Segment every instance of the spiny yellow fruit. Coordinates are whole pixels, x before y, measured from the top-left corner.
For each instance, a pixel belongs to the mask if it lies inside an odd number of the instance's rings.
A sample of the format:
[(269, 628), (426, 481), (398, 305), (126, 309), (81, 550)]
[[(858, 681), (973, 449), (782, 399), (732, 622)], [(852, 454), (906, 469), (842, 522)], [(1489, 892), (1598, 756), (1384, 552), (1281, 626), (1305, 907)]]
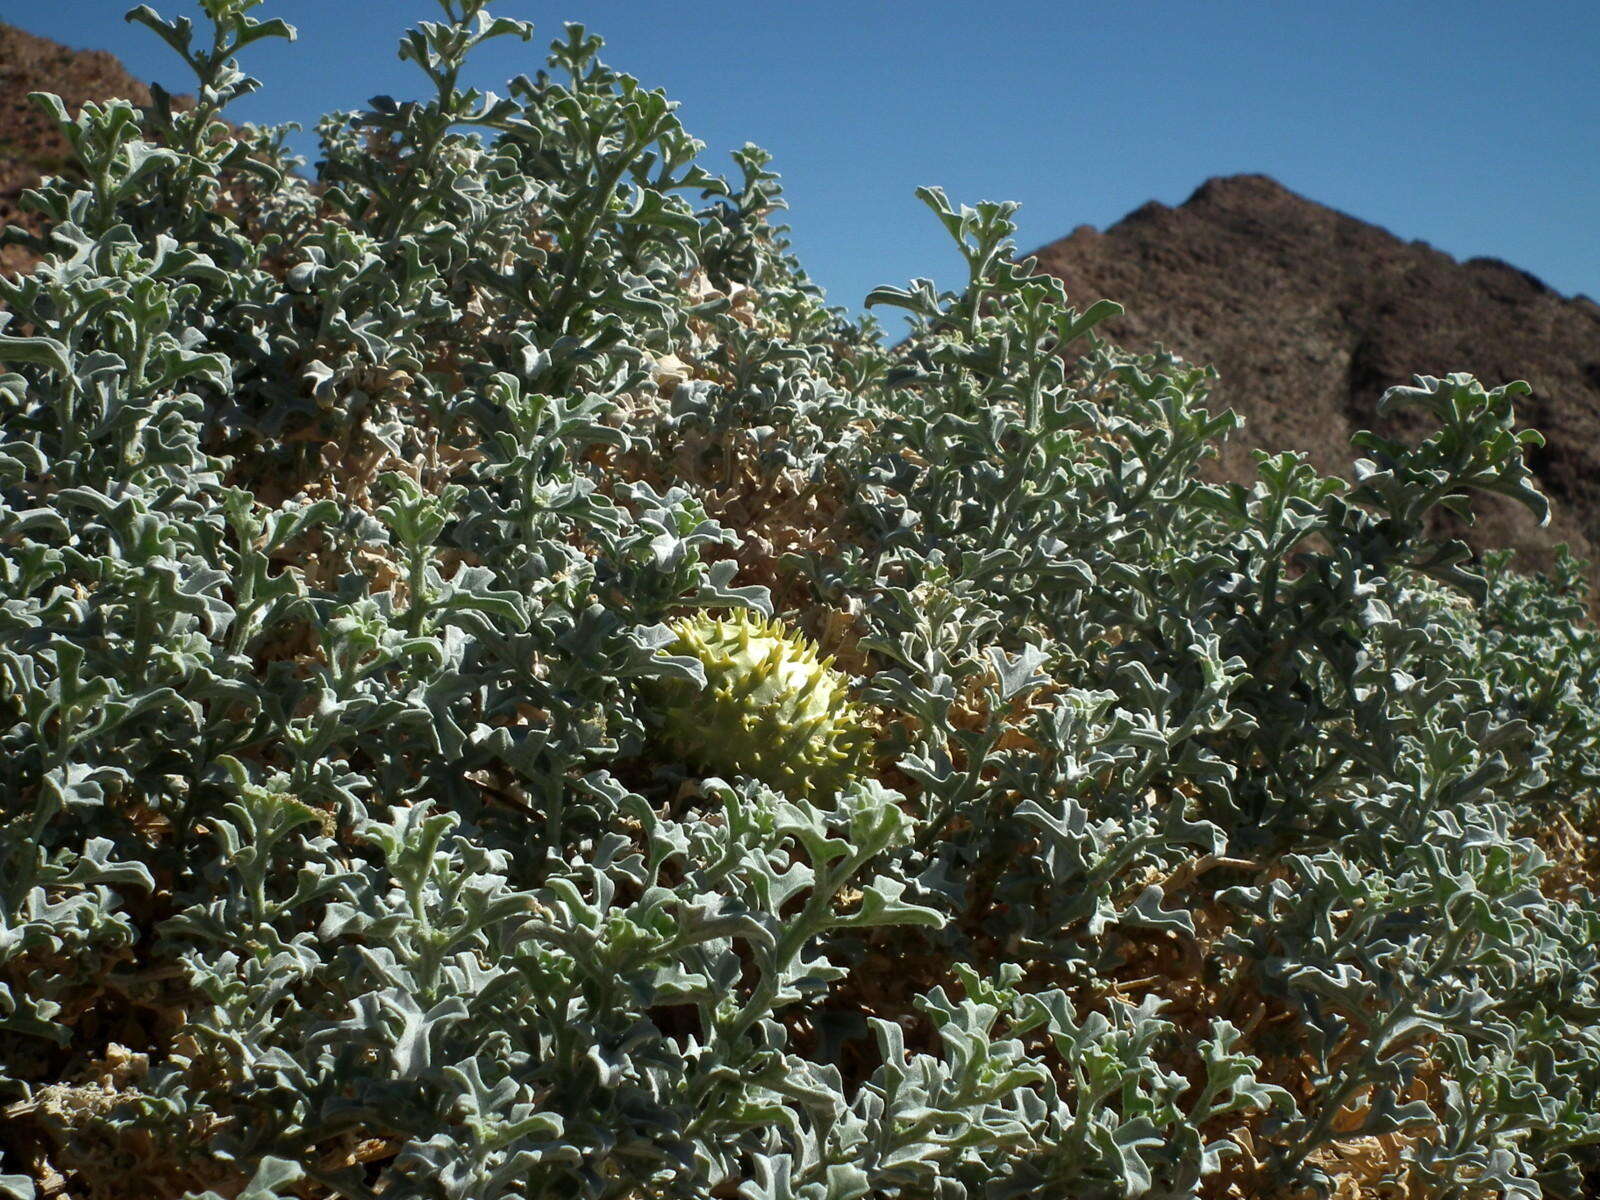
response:
[(670, 655), (690, 657), (701, 663), (707, 682), (703, 690), (686, 681), (667, 681), (658, 686), (659, 732), (667, 750), (705, 773), (751, 776), (783, 791), (835, 793), (862, 770), (872, 738), (864, 714), (849, 696), (849, 681), (810, 641), (781, 623), (744, 609), (722, 619), (699, 613), (673, 623), (676, 640), (663, 649)]

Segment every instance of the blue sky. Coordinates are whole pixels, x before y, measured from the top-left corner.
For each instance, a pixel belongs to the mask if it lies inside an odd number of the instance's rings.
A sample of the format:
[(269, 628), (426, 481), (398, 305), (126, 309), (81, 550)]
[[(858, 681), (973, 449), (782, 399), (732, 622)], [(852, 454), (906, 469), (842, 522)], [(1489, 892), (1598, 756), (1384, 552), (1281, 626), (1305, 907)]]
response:
[[(685, 122), (720, 169), (728, 150), (750, 140), (772, 151), (785, 180), (797, 253), (834, 302), (855, 308), (870, 287), (923, 275), (954, 285), (960, 262), (912, 189), (938, 183), (956, 200), (1021, 200), (1019, 243), (1031, 250), (1085, 223), (1103, 227), (1151, 198), (1176, 205), (1210, 175), (1264, 171), (1302, 194), (1459, 256), (1494, 255), (1532, 272), (1560, 291), (1600, 297), (1600, 6), (1588, 0), (1281, 3), (1210, 0), (1075, 4), (1061, 0), (852, 0), (501, 0), (496, 11), (536, 22), (535, 43), (493, 42), (476, 62), (472, 82), (488, 88), (537, 67), (564, 20), (580, 20), (607, 39), (606, 60), (680, 101)], [(283, 16), (301, 30), (297, 45), (258, 44), (244, 64), (267, 85), (232, 114), (240, 120), (312, 122), (325, 109), (361, 107), (372, 94), (418, 95), (421, 76), (394, 56), (404, 26), (439, 13), (434, 0), (269, 0), (260, 13)], [(123, 22), (126, 0), (0, 0), (0, 18), (73, 45), (114, 49), (135, 74), (184, 90), (181, 65), (153, 35)], [(195, 0), (153, 0), (166, 15), (197, 13)]]

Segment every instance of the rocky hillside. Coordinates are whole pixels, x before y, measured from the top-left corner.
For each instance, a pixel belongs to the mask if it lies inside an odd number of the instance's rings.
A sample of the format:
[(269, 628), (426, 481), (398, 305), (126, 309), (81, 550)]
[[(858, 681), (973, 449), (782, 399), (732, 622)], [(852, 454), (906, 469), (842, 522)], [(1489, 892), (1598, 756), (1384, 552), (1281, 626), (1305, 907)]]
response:
[[(23, 191), (35, 185), (42, 174), (60, 172), (67, 161), (68, 148), (47, 117), (27, 98), (35, 90), (58, 93), (74, 113), (85, 102), (121, 97), (144, 105), (151, 101), (146, 85), (131, 77), (112, 53), (75, 50), (0, 22), (0, 227), (27, 222), (17, 204)], [(13, 271), (28, 264), (27, 255), (18, 247), (0, 247), (0, 270)]]
[(1194, 361), (1214, 363), (1220, 374), (1216, 400), (1243, 413), (1248, 423), (1222, 468), (1236, 478), (1250, 472), (1248, 447), (1306, 450), (1324, 472), (1349, 470), (1348, 434), (1376, 423), (1376, 402), (1385, 388), (1419, 373), (1473, 372), (1489, 386), (1524, 378), (1535, 390), (1519, 404), (1524, 422), (1544, 432), (1549, 444), (1535, 456), (1535, 468), (1555, 508), (1544, 529), (1511, 503), (1499, 504), (1468, 537), (1481, 546), (1516, 544), (1542, 565), (1561, 540), (1591, 560), (1600, 557), (1600, 305), (1585, 297), (1567, 298), (1504, 262), (1483, 258), (1460, 262), (1422, 242), (1412, 242), (1299, 196), (1263, 175), (1211, 179), (1178, 208), (1148, 203), (1102, 233), (1086, 226), (1037, 252), (1040, 268), (1060, 277), (1078, 302), (1109, 296), (1126, 305), (1126, 315), (1108, 328), (1121, 343), (1146, 350), (1160, 343)]

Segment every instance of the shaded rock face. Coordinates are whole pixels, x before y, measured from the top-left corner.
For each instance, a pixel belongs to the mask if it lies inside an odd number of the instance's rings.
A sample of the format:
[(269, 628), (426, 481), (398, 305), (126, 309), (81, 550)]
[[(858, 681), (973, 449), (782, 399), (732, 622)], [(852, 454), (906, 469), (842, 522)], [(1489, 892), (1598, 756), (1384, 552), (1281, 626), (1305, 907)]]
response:
[(1413, 375), (1469, 371), (1489, 387), (1524, 378), (1535, 390), (1518, 403), (1519, 423), (1541, 430), (1549, 444), (1534, 454), (1533, 466), (1554, 507), (1549, 525), (1540, 528), (1528, 512), (1495, 496), (1474, 501), (1481, 517), (1466, 538), (1480, 548), (1516, 546), (1527, 565), (1547, 567), (1560, 541), (1591, 560), (1600, 557), (1600, 305), (1585, 297), (1565, 298), (1526, 273), (1491, 258), (1464, 262), (1303, 198), (1263, 175), (1211, 179), (1178, 208), (1148, 203), (1102, 233), (1086, 226), (1037, 252), (1039, 268), (1060, 277), (1079, 306), (1105, 296), (1125, 305), (1126, 315), (1102, 327), (1120, 344), (1147, 351), (1160, 344), (1194, 362), (1211, 362), (1221, 374), (1214, 399), (1244, 415), (1247, 425), (1225, 451), (1220, 473), (1243, 480), (1253, 475), (1249, 448), (1304, 450), (1324, 473), (1349, 474), (1349, 434), (1365, 427), (1401, 435), (1414, 427), (1376, 420), (1377, 401), (1387, 386), (1409, 383)]
[[(42, 175), (60, 173), (70, 162), (69, 146), (50, 120), (27, 96), (35, 90), (60, 94), (70, 112), (76, 113), (85, 102), (119, 98), (146, 106), (152, 100), (147, 87), (127, 73), (117, 59), (106, 51), (78, 51), (0, 23), (0, 228), (16, 223), (37, 231), (39, 226), (31, 214), (23, 214), (18, 205), (22, 192), (37, 185)], [(0, 269), (10, 273), (30, 265), (30, 258), (20, 247), (0, 247)]]

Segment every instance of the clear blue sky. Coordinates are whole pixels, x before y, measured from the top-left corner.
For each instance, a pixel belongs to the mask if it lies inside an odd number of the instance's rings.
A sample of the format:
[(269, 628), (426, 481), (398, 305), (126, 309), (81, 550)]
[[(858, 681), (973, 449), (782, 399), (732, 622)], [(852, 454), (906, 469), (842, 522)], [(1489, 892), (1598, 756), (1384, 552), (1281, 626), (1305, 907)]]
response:
[[(750, 140), (771, 150), (785, 179), (797, 252), (834, 302), (855, 308), (869, 288), (923, 274), (953, 285), (960, 263), (912, 189), (938, 183), (956, 200), (1021, 200), (1021, 244), (1031, 250), (1085, 223), (1103, 227), (1151, 198), (1176, 205), (1210, 175), (1267, 172), (1300, 193), (1461, 257), (1491, 254), (1532, 272), (1562, 292), (1600, 296), (1600, 8), (1593, 0), (1260, 2), (1197, 0), (1078, 4), (1063, 0), (850, 0), (501, 0), (496, 11), (536, 22), (535, 43), (493, 42), (477, 61), (474, 83), (489, 87), (537, 67), (564, 20), (579, 19), (607, 39), (606, 60), (681, 101), (683, 118), (720, 170), (728, 150)], [(432, 0), (269, 0), (260, 13), (283, 16), (301, 30), (297, 45), (258, 44), (244, 64), (267, 85), (233, 112), (239, 120), (312, 122), (325, 109), (361, 107), (372, 94), (419, 95), (421, 76), (394, 56), (402, 28), (439, 12)], [(147, 31), (123, 23), (126, 0), (0, 0), (0, 19), (77, 46), (114, 49), (135, 74), (186, 90), (174, 56)], [(196, 0), (153, 0), (166, 15), (197, 12)]]

